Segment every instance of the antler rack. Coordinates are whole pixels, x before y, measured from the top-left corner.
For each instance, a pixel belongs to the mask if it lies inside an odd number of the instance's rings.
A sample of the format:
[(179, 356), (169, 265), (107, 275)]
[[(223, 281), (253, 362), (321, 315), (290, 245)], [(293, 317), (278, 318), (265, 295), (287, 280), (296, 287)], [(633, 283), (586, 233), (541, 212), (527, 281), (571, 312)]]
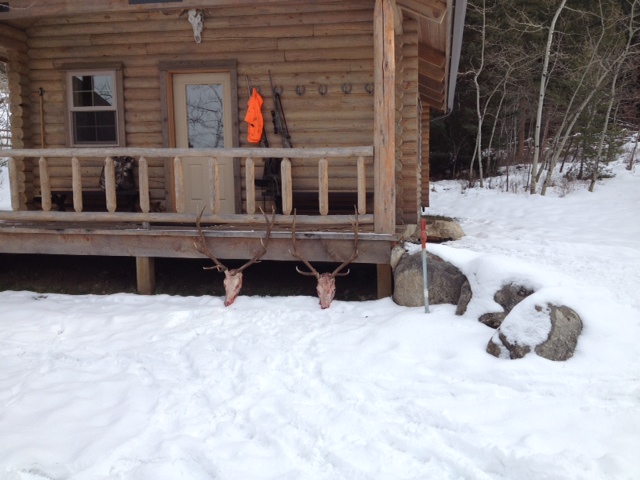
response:
[(266, 252), (275, 218), (275, 208), (272, 212), (272, 216), (271, 221), (261, 207), (260, 209), (265, 218), (266, 224), (266, 232), (264, 238), (260, 238), (261, 249), (248, 261), (240, 267), (235, 269), (230, 270), (215, 257), (206, 245), (206, 241), (200, 223), (204, 211), (204, 207), (196, 219), (196, 224), (199, 236), (194, 244), (198, 252), (206, 256), (214, 262), (215, 266), (203, 267), (205, 269), (216, 269), (221, 272), (229, 271), (230, 276), (241, 272), (253, 264), (259, 262), (262, 257)]

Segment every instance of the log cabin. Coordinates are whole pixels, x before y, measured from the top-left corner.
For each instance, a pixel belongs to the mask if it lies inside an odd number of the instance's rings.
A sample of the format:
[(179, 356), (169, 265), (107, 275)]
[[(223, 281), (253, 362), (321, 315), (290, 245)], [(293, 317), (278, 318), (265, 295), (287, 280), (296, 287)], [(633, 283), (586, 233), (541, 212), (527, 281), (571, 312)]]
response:
[[(195, 219), (200, 211), (207, 247), (219, 259), (250, 259), (266, 228), (260, 209), (277, 209), (265, 260), (296, 261), (291, 252), (291, 227), (295, 215), (298, 250), (310, 262), (342, 262), (353, 251), (353, 220), (358, 219), (358, 256), (354, 261), (377, 265), (378, 296), (391, 295), (390, 251), (407, 227), (419, 222), (420, 208), (428, 202), (429, 123), (433, 116), (446, 114), (452, 106), (467, 0), (107, 0), (93, 3), (81, 0), (8, 0), (0, 2), (0, 58), (8, 71), (12, 145), (0, 154), (8, 160), (11, 210), (0, 211), (0, 249), (1, 253), (124, 256), (136, 257), (138, 292), (150, 294), (154, 287), (154, 257), (201, 258), (195, 246)], [(248, 142), (247, 107), (254, 90), (263, 99), (263, 143)], [(135, 158), (135, 189), (120, 190), (116, 170), (119, 157)], [(271, 123), (278, 103), (282, 108), (290, 142)], [(276, 179), (266, 176), (277, 165)]]

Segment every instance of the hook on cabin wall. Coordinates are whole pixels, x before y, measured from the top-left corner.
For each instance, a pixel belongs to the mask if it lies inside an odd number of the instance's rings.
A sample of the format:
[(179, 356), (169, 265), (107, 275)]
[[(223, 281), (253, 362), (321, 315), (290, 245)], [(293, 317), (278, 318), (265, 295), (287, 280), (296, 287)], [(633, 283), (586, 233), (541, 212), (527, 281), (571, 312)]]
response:
[(322, 84), (318, 86), (318, 91), (321, 96), (325, 96), (328, 92), (328, 87), (326, 84)]
[(352, 84), (350, 83), (343, 83), (341, 87), (342, 92), (345, 94), (350, 94), (352, 91)]
[(374, 84), (372, 83), (369, 83), (365, 84), (365, 90), (368, 94), (372, 94), (374, 91)]
[(297, 85), (295, 89), (296, 94), (299, 96), (300, 96), (304, 95), (306, 91), (306, 87), (303, 85)]

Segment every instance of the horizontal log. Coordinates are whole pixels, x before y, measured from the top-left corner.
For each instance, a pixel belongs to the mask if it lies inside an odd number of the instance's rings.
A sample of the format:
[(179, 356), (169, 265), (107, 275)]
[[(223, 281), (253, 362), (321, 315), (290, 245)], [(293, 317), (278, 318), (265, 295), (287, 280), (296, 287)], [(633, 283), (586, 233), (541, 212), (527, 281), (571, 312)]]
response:
[(269, 70), (283, 74), (298, 74), (301, 72), (311, 73), (358, 72), (371, 72), (373, 68), (369, 59), (355, 60), (321, 59), (313, 61), (301, 62), (297, 64), (266, 62), (262, 61), (258, 60), (249, 64), (242, 64), (238, 66), (239, 74), (244, 75), (249, 75), (252, 82), (255, 75), (262, 75), (261, 81), (264, 85), (268, 85), (268, 74)]
[(279, 38), (277, 42), (277, 49), (282, 50), (316, 50), (317, 48), (330, 49), (342, 49), (346, 48), (349, 49), (361, 47), (367, 47), (371, 50), (373, 47), (373, 39), (372, 35), (342, 35), (314, 37), (283, 38)]
[(285, 59), (289, 62), (310, 61), (330, 58), (335, 59), (373, 59), (373, 51), (372, 47), (365, 46), (367, 47), (355, 47), (348, 49), (324, 48), (316, 48), (312, 50), (305, 49), (293, 50), (283, 50), (285, 53)]
[(116, 156), (151, 157), (162, 157), (191, 156), (232, 158), (237, 157), (257, 157), (261, 158), (280, 157), (311, 158), (357, 156), (373, 157), (373, 146), (354, 146), (338, 148), (296, 148), (292, 149), (278, 148), (245, 148), (211, 149), (163, 148), (71, 148), (45, 149), (13, 149), (3, 150), (2, 154), (6, 157), (37, 157), (44, 156), (48, 158), (72, 157), (77, 156), (78, 158)]
[[(140, 223), (145, 222), (167, 224), (195, 224), (195, 215), (175, 213), (109, 212), (62, 212), (28, 211), (12, 212), (0, 210), (0, 220), (20, 222), (48, 222), (113, 223), (117, 224), (125, 222)], [(245, 214), (204, 215), (201, 221), (202, 225), (213, 224), (255, 225), (264, 223), (264, 217), (260, 214), (249, 215)], [(306, 216), (298, 216), (297, 225), (326, 226), (351, 225), (353, 218), (349, 215), (334, 215), (326, 217)], [(275, 215), (274, 225), (291, 226), (293, 219), (293, 215)], [(363, 225), (372, 224), (374, 215), (369, 215), (358, 216), (359, 223)], [(134, 225), (128, 234), (133, 235), (141, 230)], [(15, 231), (15, 226), (11, 227)]]
[[(7, 232), (0, 228), (0, 251), (4, 253), (35, 253), (77, 255), (103, 255), (186, 258), (203, 258), (192, 245), (198, 234), (193, 227), (173, 235), (165, 231), (146, 231), (136, 228), (136, 233), (113, 230), (89, 231), (57, 231), (33, 229)], [(340, 262), (349, 257), (353, 249), (353, 233), (330, 233), (324, 234), (300, 233), (298, 243), (299, 252), (312, 262)], [(205, 232), (207, 246), (220, 259), (252, 259), (263, 232), (248, 230), (242, 231), (213, 233)], [(361, 232), (359, 236), (358, 256), (353, 263), (365, 263), (388, 264), (392, 245), (396, 241), (394, 237)], [(290, 252), (291, 247), (290, 232), (281, 234), (273, 232), (264, 260), (285, 261), (295, 261)], [(298, 225), (304, 220), (300, 215)]]

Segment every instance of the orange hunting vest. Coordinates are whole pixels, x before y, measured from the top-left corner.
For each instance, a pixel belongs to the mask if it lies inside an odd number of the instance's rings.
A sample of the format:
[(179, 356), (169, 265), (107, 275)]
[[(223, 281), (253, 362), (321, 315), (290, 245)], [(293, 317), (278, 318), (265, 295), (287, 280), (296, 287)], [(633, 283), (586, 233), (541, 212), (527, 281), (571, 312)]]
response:
[(244, 120), (248, 123), (248, 142), (253, 143), (259, 143), (262, 136), (264, 125), (263, 117), (261, 111), (263, 103), (263, 99), (254, 87), (252, 94), (248, 102), (248, 109)]

